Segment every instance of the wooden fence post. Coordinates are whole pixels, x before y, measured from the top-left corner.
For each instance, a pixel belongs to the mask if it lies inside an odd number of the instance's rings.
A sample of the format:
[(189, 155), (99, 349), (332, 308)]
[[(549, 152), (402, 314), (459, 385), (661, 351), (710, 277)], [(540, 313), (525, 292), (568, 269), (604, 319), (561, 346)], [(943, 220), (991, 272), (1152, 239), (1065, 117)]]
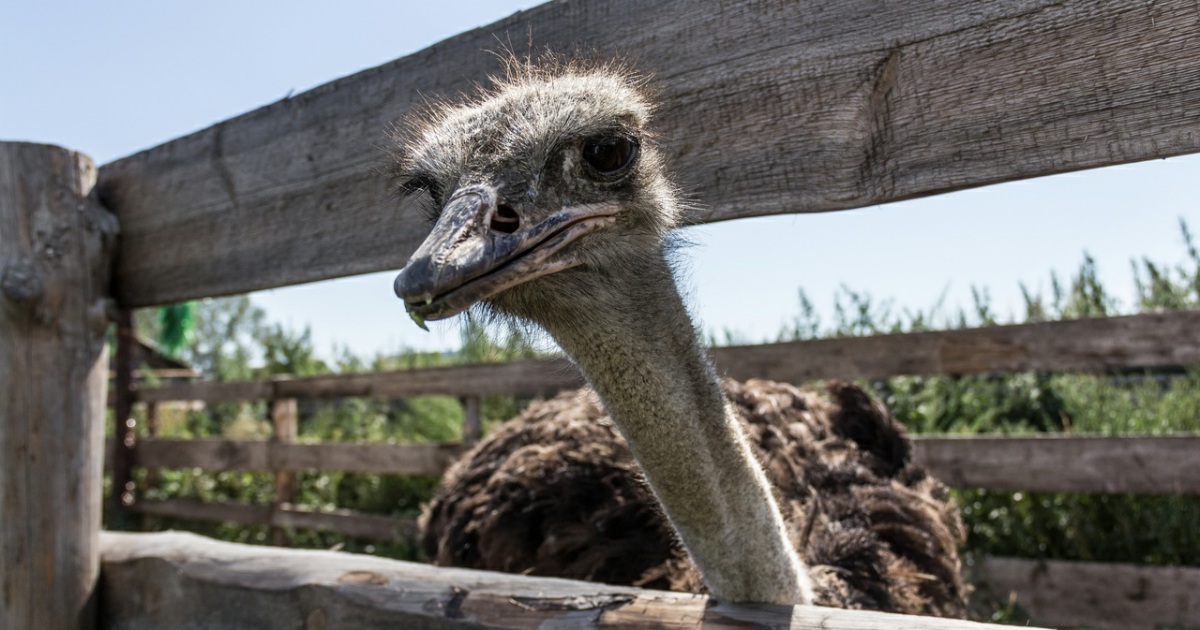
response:
[(5, 515), (0, 530), (0, 628), (92, 628), (95, 624), (95, 599), (98, 576), (104, 419), (108, 369), (104, 339), (111, 309), (109, 274), (118, 223), (91, 196), (98, 172), (88, 156), (57, 147), (24, 143), (0, 143), (0, 501)]
[(482, 397), (478, 395), (468, 395), (460, 398), (464, 413), (462, 428), (462, 441), (467, 444), (474, 444), (481, 438), (482, 432)]
[(114, 429), (111, 468), (112, 483), (109, 507), (111, 511), (110, 517), (125, 525), (128, 514), (125, 508), (131, 505), (135, 498), (132, 479), (133, 451), (136, 440), (135, 430), (136, 424), (132, 414), (133, 398), (133, 360), (134, 337), (132, 327), (132, 311), (122, 308), (118, 313), (116, 325), (116, 353), (114, 381)]
[[(270, 415), (274, 429), (273, 441), (284, 444), (295, 443), (298, 435), (298, 407), (297, 400), (293, 398), (273, 398), (270, 402)], [(283, 504), (293, 504), (296, 499), (296, 482), (294, 470), (276, 469), (274, 485), (275, 495), (273, 506), (277, 512)], [(282, 527), (272, 526), (273, 543), (277, 546), (289, 546), (290, 542), (286, 532)]]

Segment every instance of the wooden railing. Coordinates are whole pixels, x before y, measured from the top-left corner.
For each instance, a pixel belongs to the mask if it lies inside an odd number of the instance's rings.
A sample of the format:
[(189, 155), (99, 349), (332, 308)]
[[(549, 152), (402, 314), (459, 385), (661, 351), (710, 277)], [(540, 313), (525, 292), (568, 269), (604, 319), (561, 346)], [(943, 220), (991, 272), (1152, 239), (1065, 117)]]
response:
[[(296, 470), (405, 474), (440, 474), (469, 444), (294, 443), (296, 398), (393, 397), (433, 394), (455, 395), (463, 399), (465, 424), (478, 426), (479, 397), (485, 394), (545, 395), (583, 383), (579, 373), (564, 359), (455, 366), (372, 373), (149, 387), (137, 390), (134, 399), (153, 405), (172, 400), (228, 401), (270, 399), (276, 427), (290, 431), (284, 439), (250, 441), (219, 439), (184, 440), (143, 439), (134, 446), (132, 462), (148, 468), (196, 468), (208, 471), (247, 470), (276, 472), (277, 500), (271, 505), (202, 502), (179, 499), (141, 500), (130, 507), (145, 514), (270, 526), (318, 528), (375, 541), (412, 540), (415, 522), (344, 510), (318, 512), (295, 505), (280, 477)], [(1200, 364), (1200, 310), (1169, 313), (854, 338), (829, 339), (713, 349), (719, 370), (734, 377), (762, 376), (792, 382), (831, 378), (880, 378), (903, 375), (995, 373), (1018, 370), (1062, 370), (1113, 372)], [(1155, 436), (1042, 435), (1010, 436), (916, 436), (915, 457), (935, 475), (953, 487), (1029, 491), (1200, 495), (1200, 434)], [(988, 558), (975, 568), (978, 576), (994, 591), (1016, 594), (1020, 602), (1049, 621), (1103, 621), (1144, 616), (1148, 606), (1179, 616), (1189, 613), (1167, 594), (1200, 587), (1200, 570), (1089, 563), (1052, 562), (1013, 558)], [(1077, 592), (1069, 584), (1082, 578), (1155, 584), (1155, 597), (1144, 604), (1099, 587)], [(1084, 612), (1079, 598), (1092, 598), (1097, 590), (1107, 593), (1108, 607), (1102, 618)]]
[[(998, 182), (1200, 152), (1199, 9), (1193, 0), (1010, 0), (976, 3), (935, 0), (748, 3), (737, 0), (684, 0), (666, 5), (655, 0), (551, 2), (374, 69), (330, 83), (101, 167), (94, 196), (89, 177), (52, 177), (52, 161), (9, 160), (1, 188), (0, 220), (17, 253), (5, 259), (3, 324), (0, 352), (78, 364), (85, 355), (63, 335), (34, 335), (19, 326), (44, 325), (60, 311), (79, 315), (73, 330), (97, 330), (111, 298), (125, 311), (118, 339), (129, 340), (127, 309), (398, 268), (426, 234), (414, 203), (395, 203), (387, 180), (376, 173), (384, 131), (430, 98), (461, 93), (498, 69), (496, 57), (481, 52), (504, 40), (639, 60), (652, 67), (662, 102), (656, 115), (666, 157), (678, 171), (681, 185), (706, 205), (689, 219), (702, 222), (760, 215), (849, 209)], [(1195, 327), (1166, 341), (1154, 336), (1194, 314), (1080, 322), (1082, 333), (1065, 348), (1057, 325), (814, 343), (803, 356), (784, 346), (716, 352), (726, 372), (798, 382), (818, 377), (827, 364), (843, 377), (880, 376), (905, 370), (959, 373), (997, 369), (1095, 369), (1195, 363)], [(61, 418), (58, 407), (89, 412), (81, 429), (0, 432), (0, 451), (14, 453), (6, 478), (55, 480), (46, 487), (93, 494), (103, 388), (82, 384), (83, 365), (61, 378), (5, 381), (5, 400), (22, 401), (0, 419)], [(28, 613), (43, 627), (72, 627), (89, 612), (96, 572), (32, 561), (20, 536), (0, 539), (19, 570), (0, 566), (0, 579), (14, 606), (0, 609), (0, 620), (17, 628)], [(84, 557), (95, 568), (98, 518), (43, 518), (44, 502), (22, 481), (6, 497), (6, 518), (28, 524), (16, 533), (43, 532), (35, 523), (54, 521), (45, 549), (71, 549), (62, 562)], [(373, 376), (211, 386), (209, 391), (280, 401), (300, 396), (289, 388), (328, 386), (326, 395), (409, 395), (429, 373), (401, 378)], [(1110, 589), (1090, 603), (1099, 628), (1149, 622), (1200, 624), (1193, 602), (1150, 609), (1151, 595)], [(100, 199), (121, 221), (115, 256), (90, 256), (106, 242), (103, 216), (79, 222), (83, 245), (63, 248), (59, 226), (44, 229), (46, 199)], [(153, 441), (135, 447), (127, 420), (135, 391), (117, 387), (113, 506), (131, 496), (127, 473), (137, 457), (150, 457)], [(579, 377), (554, 363), (478, 369), (501, 387), (476, 382), (464, 395), (547, 386), (526, 373), (543, 369), (558, 388)], [(80, 191), (21, 197), (40, 178), (81, 182)], [(464, 602), (456, 595), (435, 603), (421, 623), (441, 623)], [(107, 589), (106, 611), (142, 600)], [(65, 442), (40, 450), (21, 440), (53, 433)], [(1105, 606), (1139, 601), (1142, 617), (1114, 614)], [(295, 453), (284, 424), (270, 453)], [(124, 386), (132, 371), (127, 352), (118, 358), (117, 380)], [(270, 510), (276, 526), (302, 515), (281, 506)], [(85, 305), (63, 310), (61, 297), (98, 294)], [(38, 590), (64, 596), (58, 606), (33, 603)], [(773, 623), (809, 617), (799, 609), (775, 613)], [(1037, 576), (1082, 574), (1047, 563)], [(195, 603), (185, 595), (157, 606), (157, 612)], [(137, 391), (145, 403), (180, 393)], [(37, 338), (38, 352), (11, 350), (26, 342)], [(286, 472), (276, 479), (282, 495), (290, 484)], [(63, 269), (82, 270), (45, 285)], [(1146, 487), (1175, 488), (1169, 477)], [(115, 259), (114, 283), (103, 279)], [(1133, 584), (1159, 584), (1141, 576)]]

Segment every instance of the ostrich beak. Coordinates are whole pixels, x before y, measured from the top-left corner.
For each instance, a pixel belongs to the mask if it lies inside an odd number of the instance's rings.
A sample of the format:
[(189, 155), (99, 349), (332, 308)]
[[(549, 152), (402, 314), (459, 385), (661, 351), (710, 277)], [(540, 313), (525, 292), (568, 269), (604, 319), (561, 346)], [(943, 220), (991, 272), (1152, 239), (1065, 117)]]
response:
[(615, 223), (618, 205), (609, 203), (564, 207), (535, 223), (519, 216), (516, 229), (497, 229), (497, 192), (490, 186), (470, 186), (458, 190), (449, 199), (433, 229), (396, 278), (394, 288), (413, 320), (424, 329), (424, 321), (445, 319), (457, 314), (479, 301), (532, 279), (576, 266), (583, 261), (569, 255), (555, 256), (568, 245), (585, 235)]

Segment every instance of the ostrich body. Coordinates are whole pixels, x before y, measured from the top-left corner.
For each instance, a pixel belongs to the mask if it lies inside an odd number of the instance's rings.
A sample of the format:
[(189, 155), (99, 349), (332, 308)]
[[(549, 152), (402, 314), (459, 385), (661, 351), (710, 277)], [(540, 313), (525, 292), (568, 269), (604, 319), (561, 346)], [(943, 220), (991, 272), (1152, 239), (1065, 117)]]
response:
[[(810, 539), (812, 527), (844, 528), (842, 521), (825, 518), (820, 506), (824, 489), (808, 489), (806, 502), (786, 503), (788, 521), (742, 425), (742, 413), (731, 403), (698, 338), (668, 266), (670, 234), (686, 208), (669, 180), (648, 124), (652, 107), (635, 80), (620, 69), (559, 64), (539, 67), (513, 63), (508, 76), (476, 101), (437, 109), (403, 148), (400, 164), (407, 192), (428, 191), (436, 221), (430, 234), (396, 279), (395, 289), (416, 321), (448, 318), (479, 302), (493, 312), (531, 322), (546, 330), (582, 370), (708, 590), (722, 599), (790, 604), (813, 603), (828, 573), (806, 565), (795, 546)], [(601, 426), (595, 401), (587, 414)], [(531, 567), (514, 565), (495, 568), (523, 571)]]

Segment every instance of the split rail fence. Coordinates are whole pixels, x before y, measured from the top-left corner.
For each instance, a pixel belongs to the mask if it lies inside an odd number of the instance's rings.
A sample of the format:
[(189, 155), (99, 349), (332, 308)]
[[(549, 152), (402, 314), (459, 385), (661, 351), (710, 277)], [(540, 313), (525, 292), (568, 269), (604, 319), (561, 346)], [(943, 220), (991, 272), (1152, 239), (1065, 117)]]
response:
[[(353, 627), (400, 620), (422, 626), (627, 627), (632, 619), (667, 627), (752, 623), (773, 627), (979, 627), (968, 623), (796, 608), (733, 608), (707, 600), (570, 582), (422, 568), (298, 550), (264, 551), (149, 534), (99, 536), (106, 319), (116, 317), (121, 338), (129, 337), (128, 309), (399, 268), (426, 234), (418, 207), (396, 202), (379, 170), (383, 133), (427, 99), (463, 93), (497, 68), (496, 41), (533, 41), (539, 46), (625, 56), (654, 71), (661, 101), (656, 125), (683, 186), (706, 204), (695, 221), (849, 209), (1029, 177), (1200, 152), (1200, 6), (1192, 0), (1079, 0), (756, 2), (732, 0), (555, 1), (109, 164), (97, 169), (85, 155), (42, 145), (0, 143), (0, 451), (5, 465), (0, 494), (10, 526), (0, 529), (0, 626), (13, 628), (258, 626)], [(718, 351), (717, 361), (729, 373), (803, 381), (824, 374), (957, 373), (961, 364), (1014, 362), (991, 369), (1098, 369), (1122, 353), (1142, 352), (1135, 329), (1164, 330), (1193, 315), (1177, 314), (1061, 324), (1118, 328), (1076, 334), (1105, 343), (1070, 360), (1057, 333), (1028, 344), (1047, 361), (1022, 364), (1010, 344), (987, 335), (1069, 330), (1051, 324), (880, 340), (812, 342), (801, 357), (781, 346)], [(1047, 472), (1012, 482), (1027, 490), (1082, 476), (1101, 491), (1196, 491), (1192, 438), (1181, 438), (922, 441), (921, 455), (952, 484), (982, 485), (993, 457)], [(1080, 600), (1101, 626), (1199, 625), (1194, 570), (1162, 571), (997, 559), (989, 562), (989, 583), (1008, 573), (1020, 597)], [(287, 403), (277, 403), (278, 444), (228, 447), (269, 471), (393, 456), (357, 446), (321, 447), (286, 443)], [(357, 395), (403, 395), (413, 378), (440, 379), (431, 373), (213, 386), (213, 396), (278, 398), (361, 386)], [(152, 463), (172, 445), (127, 442), (131, 396), (115, 400), (119, 431), (113, 455), (115, 486), (123, 496), (131, 462)], [(1172, 365), (1194, 363), (1194, 327), (1150, 345)], [(559, 366), (531, 365), (473, 368), (519, 382), (526, 370), (569, 380)], [(128, 343), (118, 345), (118, 392), (131, 392)], [(275, 525), (309, 524), (327, 516), (271, 511)], [(875, 359), (841, 357), (841, 344), (877, 344)], [(828, 371), (784, 367), (818, 358)], [(142, 402), (179, 394), (143, 390)], [(890, 368), (843, 369), (855, 360)], [(437, 451), (405, 461), (446, 461)], [(1145, 616), (1124, 624), (1138, 601)], [(1087, 471), (1115, 458), (1106, 475)], [(1055, 449), (1054, 466), (1036, 468)], [(1066, 613), (1045, 623), (1075, 623)], [(506, 386), (456, 394), (517, 390)], [(977, 345), (948, 343), (973, 337)]]

